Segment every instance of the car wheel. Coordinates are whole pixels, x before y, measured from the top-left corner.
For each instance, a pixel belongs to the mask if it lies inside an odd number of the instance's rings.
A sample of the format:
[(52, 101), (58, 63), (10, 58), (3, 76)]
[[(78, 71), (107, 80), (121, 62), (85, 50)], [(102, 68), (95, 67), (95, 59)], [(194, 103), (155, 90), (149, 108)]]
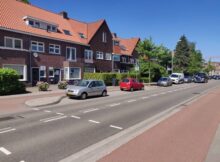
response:
[(124, 89), (122, 88), (119, 90), (124, 91)]
[(84, 100), (87, 98), (87, 94), (86, 93), (82, 93), (81, 95), (81, 99)]
[(102, 94), (103, 97), (107, 96), (107, 91), (103, 91)]
[(133, 92), (134, 90), (133, 86), (132, 88), (131, 86), (130, 91)]

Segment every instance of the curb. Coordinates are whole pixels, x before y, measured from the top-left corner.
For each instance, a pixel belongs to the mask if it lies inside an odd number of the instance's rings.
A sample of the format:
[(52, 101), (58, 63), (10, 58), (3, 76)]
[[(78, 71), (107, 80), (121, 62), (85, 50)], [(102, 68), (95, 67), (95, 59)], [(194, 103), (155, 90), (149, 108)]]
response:
[(65, 96), (56, 96), (54, 97), (47, 97), (47, 99), (54, 98), (58, 97), (57, 98), (57, 100), (45, 103), (33, 105), (33, 102), (39, 101), (43, 98), (34, 99), (26, 101), (25, 100), (25, 105), (29, 107), (40, 107), (54, 105), (59, 103), (65, 98), (67, 97)]

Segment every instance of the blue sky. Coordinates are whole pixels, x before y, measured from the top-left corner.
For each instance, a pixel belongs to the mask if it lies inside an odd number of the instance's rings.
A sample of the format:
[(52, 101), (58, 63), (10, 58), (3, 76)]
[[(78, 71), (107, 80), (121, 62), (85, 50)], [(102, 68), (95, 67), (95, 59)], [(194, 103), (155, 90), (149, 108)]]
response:
[[(202, 51), (206, 59), (213, 55), (220, 56), (220, 12), (219, 8), (220, 4), (220, 0), (146, 0), (30, 0), (32, 4), (55, 12), (59, 12), (63, 10), (67, 11), (70, 17), (78, 20), (91, 22), (100, 19), (106, 19), (109, 26), (112, 32), (116, 32), (121, 37), (136, 37), (147, 38), (152, 37), (155, 43), (164, 45), (170, 49), (174, 49), (177, 41), (181, 35), (185, 34), (189, 40), (197, 43), (197, 48)], [(216, 60), (220, 62), (220, 59)]]

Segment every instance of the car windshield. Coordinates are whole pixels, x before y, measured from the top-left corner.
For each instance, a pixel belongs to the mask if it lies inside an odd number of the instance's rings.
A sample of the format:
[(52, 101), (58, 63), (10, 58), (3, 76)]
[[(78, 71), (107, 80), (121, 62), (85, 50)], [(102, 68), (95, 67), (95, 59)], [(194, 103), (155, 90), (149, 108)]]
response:
[(172, 74), (171, 77), (174, 78), (178, 78), (178, 75), (174, 74)]
[(129, 79), (123, 79), (122, 82), (128, 83), (129, 81)]
[(86, 80), (83, 80), (79, 82), (76, 84), (76, 86), (87, 87), (90, 82)]
[(197, 73), (196, 76), (201, 77), (203, 77), (207, 74), (203, 73)]
[(167, 81), (169, 79), (167, 78), (160, 78), (160, 81)]

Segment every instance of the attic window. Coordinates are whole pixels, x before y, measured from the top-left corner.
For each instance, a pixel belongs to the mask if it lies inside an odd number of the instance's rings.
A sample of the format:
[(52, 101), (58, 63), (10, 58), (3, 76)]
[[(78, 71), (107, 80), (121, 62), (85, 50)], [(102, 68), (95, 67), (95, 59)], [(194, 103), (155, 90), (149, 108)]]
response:
[(114, 40), (114, 46), (119, 46), (120, 44), (120, 42), (116, 40)]
[(126, 47), (123, 45), (120, 46), (121, 50), (122, 50), (126, 51)]
[(71, 35), (70, 31), (68, 30), (63, 30), (65, 35)]
[(85, 33), (79, 33), (80, 38), (81, 38), (85, 39), (87, 37), (83, 34)]

